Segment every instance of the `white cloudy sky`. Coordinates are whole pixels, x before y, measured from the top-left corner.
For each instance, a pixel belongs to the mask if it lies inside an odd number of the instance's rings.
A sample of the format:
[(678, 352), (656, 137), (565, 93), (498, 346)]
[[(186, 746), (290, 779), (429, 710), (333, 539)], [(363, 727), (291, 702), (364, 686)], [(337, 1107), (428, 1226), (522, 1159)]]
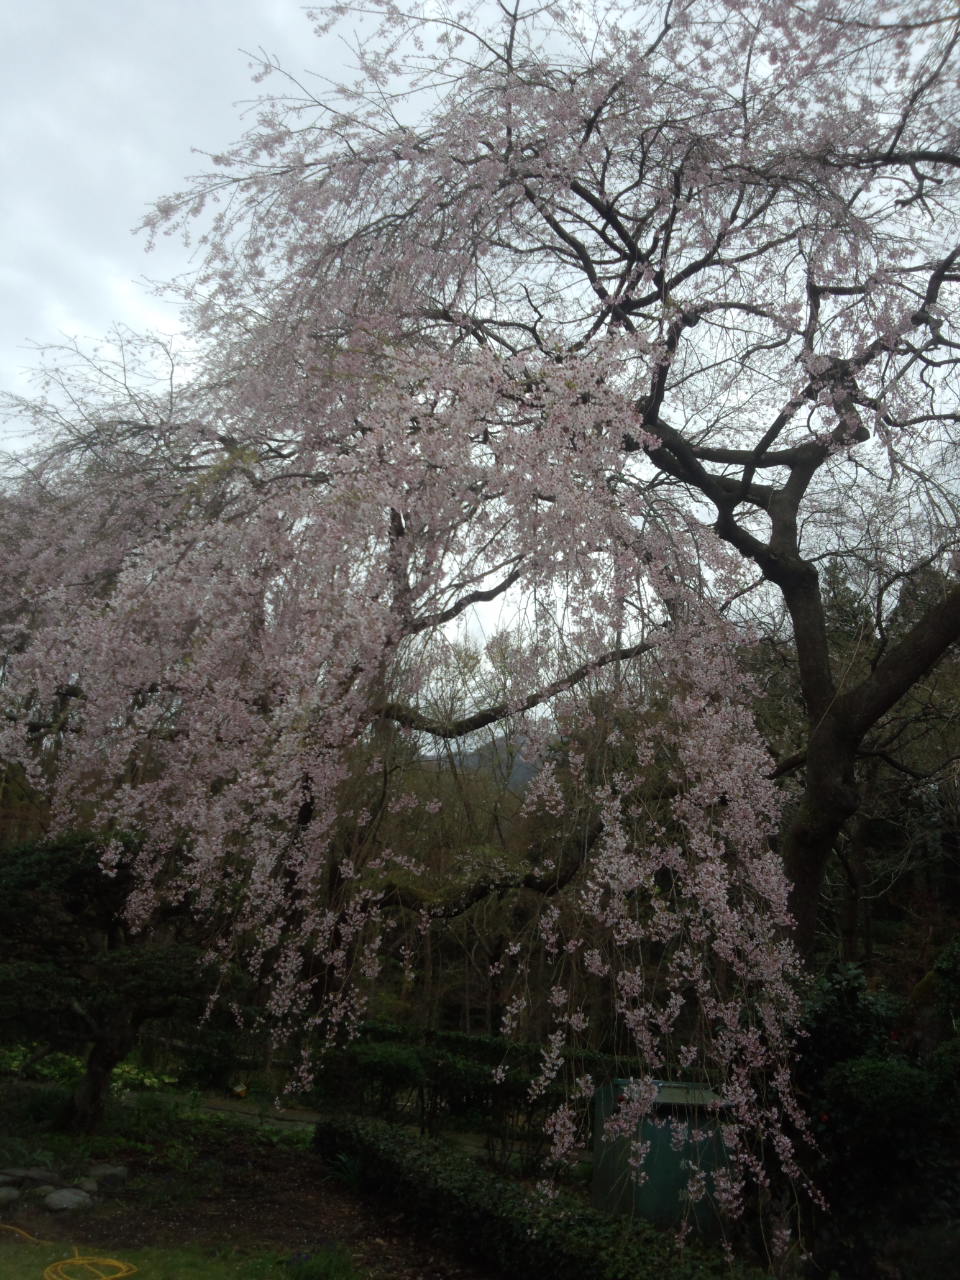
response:
[(188, 267), (187, 251), (169, 240), (150, 257), (131, 231), (153, 199), (179, 186), (184, 176), (205, 166), (190, 148), (218, 151), (243, 132), (243, 106), (270, 86), (253, 86), (246, 51), (263, 47), (292, 72), (314, 71), (339, 79), (348, 58), (340, 42), (316, 40), (299, 0), (7, 0), (0, 12), (0, 390), (28, 392), (27, 370), (38, 362), (28, 343), (56, 343), (62, 334), (99, 336), (118, 320), (134, 327), (175, 325), (175, 314), (134, 282), (142, 276), (165, 279)]

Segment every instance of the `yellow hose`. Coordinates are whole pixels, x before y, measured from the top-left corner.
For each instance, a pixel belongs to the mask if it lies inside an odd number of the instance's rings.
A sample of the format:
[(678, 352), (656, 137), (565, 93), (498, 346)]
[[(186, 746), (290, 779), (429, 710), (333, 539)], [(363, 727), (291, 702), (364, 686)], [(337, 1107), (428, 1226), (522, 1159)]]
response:
[[(44, 1270), (42, 1280), (119, 1280), (134, 1275), (138, 1269), (129, 1263), (110, 1258), (95, 1256), (81, 1256), (78, 1249), (74, 1245), (74, 1257), (52, 1263)], [(54, 1242), (39, 1240), (28, 1233), (12, 1225), (0, 1224), (0, 1229), (11, 1231), (34, 1244), (51, 1246)]]
[(75, 1247), (75, 1257), (59, 1261), (48, 1266), (43, 1273), (43, 1280), (120, 1280), (136, 1273), (137, 1268), (130, 1263), (108, 1258), (89, 1256), (81, 1256)]

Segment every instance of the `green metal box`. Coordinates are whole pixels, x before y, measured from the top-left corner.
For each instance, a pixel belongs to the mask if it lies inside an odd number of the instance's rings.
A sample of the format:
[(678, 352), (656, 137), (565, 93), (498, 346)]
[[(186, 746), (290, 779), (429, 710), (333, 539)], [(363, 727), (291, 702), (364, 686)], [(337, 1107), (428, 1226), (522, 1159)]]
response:
[[(621, 1078), (599, 1088), (594, 1097), (594, 1159), (592, 1198), (593, 1206), (615, 1214), (639, 1218), (668, 1227), (690, 1222), (701, 1234), (712, 1235), (718, 1225), (717, 1209), (710, 1194), (713, 1184), (712, 1173), (725, 1166), (728, 1158), (720, 1130), (721, 1097), (706, 1084), (657, 1082), (658, 1090), (651, 1113), (640, 1124), (637, 1139), (650, 1145), (643, 1166), (644, 1180), (638, 1181), (630, 1168), (631, 1141), (627, 1136), (605, 1141), (603, 1134), (605, 1122), (613, 1114), (632, 1082)], [(686, 1190), (692, 1165), (705, 1173), (708, 1195), (692, 1202)], [(705, 1136), (692, 1136), (701, 1129)]]

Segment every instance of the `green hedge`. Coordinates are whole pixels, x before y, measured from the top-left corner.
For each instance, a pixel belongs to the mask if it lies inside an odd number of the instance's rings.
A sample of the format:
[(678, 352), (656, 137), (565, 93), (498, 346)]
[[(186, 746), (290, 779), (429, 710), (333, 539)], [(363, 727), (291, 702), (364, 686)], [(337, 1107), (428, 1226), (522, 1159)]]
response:
[(630, 1226), (564, 1195), (546, 1201), (518, 1185), (479, 1168), (469, 1156), (415, 1136), (388, 1123), (367, 1117), (329, 1116), (317, 1123), (313, 1146), (328, 1163), (347, 1157), (363, 1190), (389, 1196), (412, 1220), (470, 1256), (528, 1280), (705, 1280), (758, 1280), (763, 1271), (728, 1263), (718, 1251), (693, 1244), (679, 1254), (672, 1235), (641, 1223)]
[[(326, 1055), (316, 1093), (319, 1106), (337, 1105), (349, 1111), (385, 1117), (415, 1113), (422, 1127), (436, 1133), (448, 1119), (482, 1122), (481, 1127), (511, 1127), (528, 1133), (543, 1127), (543, 1121), (565, 1096), (562, 1078), (532, 1099), (531, 1086), (541, 1069), (543, 1046), (519, 1044), (500, 1037), (471, 1035), (455, 1032), (417, 1033), (382, 1024), (367, 1024), (357, 1039)], [(565, 1055), (564, 1076), (580, 1076), (589, 1071), (598, 1080), (633, 1074), (641, 1069), (638, 1062), (579, 1051)], [(503, 1072), (500, 1084), (494, 1084), (494, 1067)]]
[[(821, 1181), (840, 1214), (864, 1209), (910, 1222), (929, 1215), (937, 1198), (946, 1196), (960, 1204), (960, 1163), (956, 1159), (957, 1093), (949, 1093), (936, 1071), (900, 1059), (863, 1057), (840, 1063), (826, 1075), (822, 1095), (825, 1111), (819, 1115), (819, 1139), (827, 1161)], [(944, 1074), (956, 1065), (944, 1051), (941, 1056)]]
[[(517, 1041), (503, 1036), (445, 1030), (420, 1031), (390, 1023), (372, 1021), (361, 1024), (358, 1040), (381, 1043), (392, 1042), (421, 1046), (429, 1045), (440, 1051), (492, 1067), (506, 1064), (532, 1076), (538, 1074), (542, 1063), (543, 1044)], [(588, 1072), (606, 1078), (629, 1076), (642, 1071), (641, 1059), (620, 1055), (606, 1054), (582, 1048), (563, 1050), (563, 1057), (576, 1067), (577, 1074)]]

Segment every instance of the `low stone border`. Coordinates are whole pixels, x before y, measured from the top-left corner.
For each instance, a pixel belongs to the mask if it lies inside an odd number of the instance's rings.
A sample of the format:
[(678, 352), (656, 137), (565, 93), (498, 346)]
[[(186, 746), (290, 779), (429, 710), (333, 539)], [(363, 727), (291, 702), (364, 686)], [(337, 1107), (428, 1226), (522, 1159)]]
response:
[(118, 1190), (127, 1182), (128, 1172), (126, 1166), (93, 1163), (77, 1178), (67, 1179), (49, 1167), (9, 1167), (0, 1169), (0, 1213), (26, 1196), (35, 1201), (39, 1200), (46, 1209), (54, 1213), (91, 1207), (98, 1193)]

